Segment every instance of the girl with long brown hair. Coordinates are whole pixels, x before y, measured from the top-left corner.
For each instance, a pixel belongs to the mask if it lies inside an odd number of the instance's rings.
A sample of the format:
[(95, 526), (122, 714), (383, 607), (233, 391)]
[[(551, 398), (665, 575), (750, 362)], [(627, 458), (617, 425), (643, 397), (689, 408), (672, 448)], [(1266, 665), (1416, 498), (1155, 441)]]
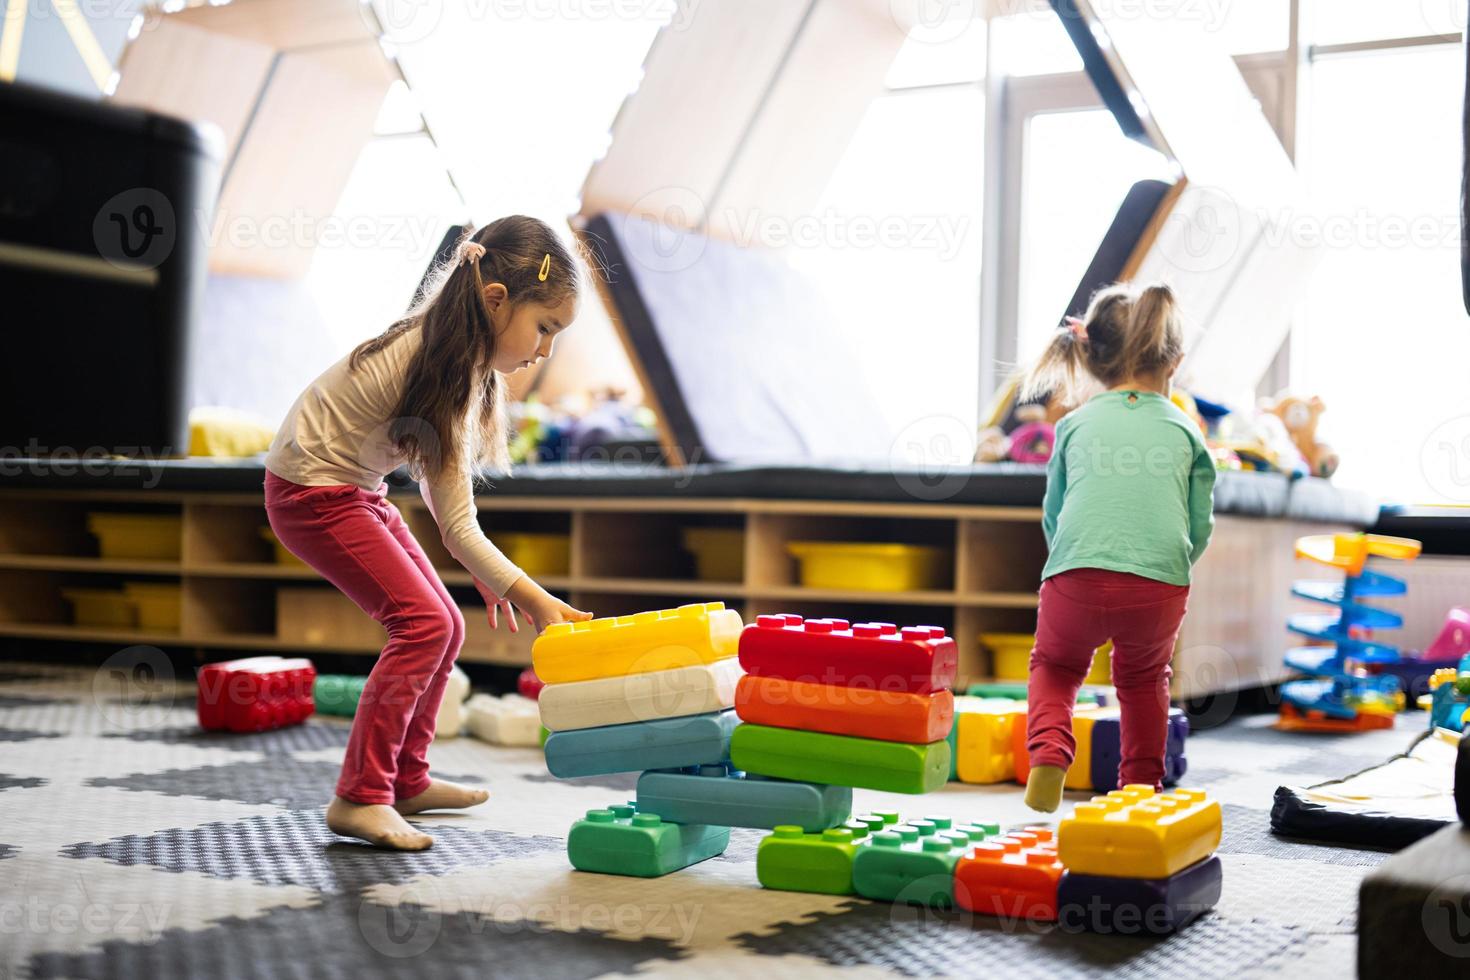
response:
[(457, 606), (394, 505), (386, 499), (384, 475), (405, 462), (415, 476), (449, 553), (473, 575), (494, 628), (502, 617), (514, 632), (517, 608), (540, 630), (549, 624), (591, 618), (553, 596), (508, 560), (486, 537), (477, 520), (472, 483), (481, 463), (507, 464), (504, 376), (550, 356), (555, 339), (576, 317), (581, 275), (572, 255), (547, 225), (531, 217), (511, 216), (489, 223), (464, 239), (453, 257), (438, 270), (407, 315), (318, 376), (292, 406), (267, 455), (266, 505), (271, 527), (281, 543), (340, 589), (385, 628), (389, 638), (363, 689), (327, 822), (332, 831), (390, 848), (414, 850), (430, 847), (432, 838), (409, 825), (404, 816), (425, 810), (474, 806), (489, 798), (486, 791), (430, 778), (426, 756), (447, 679), (464, 639), (464, 623)]

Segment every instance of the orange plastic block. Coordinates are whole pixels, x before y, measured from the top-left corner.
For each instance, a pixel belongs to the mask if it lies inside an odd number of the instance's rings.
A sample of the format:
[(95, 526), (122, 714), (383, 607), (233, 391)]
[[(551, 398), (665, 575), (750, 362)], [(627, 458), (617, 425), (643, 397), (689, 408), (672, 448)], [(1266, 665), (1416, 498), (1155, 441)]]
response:
[(1026, 706), (1024, 702), (1006, 700), (1000, 703), (967, 700), (956, 705), (956, 779), (973, 784), (992, 784), (1015, 778), (1015, 730), (1024, 724)]
[(1395, 715), (1374, 711), (1360, 711), (1354, 719), (1333, 718), (1320, 711), (1311, 710), (1304, 712), (1292, 705), (1283, 702), (1280, 709), (1280, 714), (1274, 728), (1285, 731), (1334, 732), (1352, 733), (1373, 730), (1392, 729), (1395, 723)]
[(568, 683), (709, 664), (737, 655), (742, 623), (738, 612), (725, 608), (723, 602), (710, 602), (574, 623), (550, 624), (532, 646), (533, 669), (545, 684)]
[(735, 692), (735, 711), (743, 721), (756, 724), (907, 743), (924, 744), (946, 739), (954, 720), (954, 696), (948, 689), (926, 694), (856, 688), (748, 674), (741, 678)]
[[(1069, 789), (1088, 790), (1093, 788), (1092, 775), (1092, 736), (1094, 722), (1101, 717), (1117, 717), (1117, 708), (1088, 708), (1078, 705), (1073, 716), (1073, 733), (1076, 744), (1076, 749), (1073, 762), (1066, 772), (1064, 786)], [(1029, 754), (1027, 750), (1027, 728), (1026, 717), (1023, 712), (1015, 721), (1012, 734), (1015, 777), (1017, 782), (1025, 784), (1030, 772)]]
[(1051, 830), (1044, 828), (1030, 828), (977, 844), (955, 867), (955, 901), (961, 907), (975, 912), (1014, 920), (1055, 921), (1057, 917), (1057, 892), (1064, 870)]
[(1180, 789), (1157, 795), (1150, 786), (1130, 785), (1076, 806), (1072, 817), (1063, 820), (1058, 831), (1058, 855), (1069, 870), (1075, 873), (1127, 878), (1165, 878), (1212, 855), (1221, 840), (1222, 820), (1219, 804), (1207, 798), (1204, 791)]

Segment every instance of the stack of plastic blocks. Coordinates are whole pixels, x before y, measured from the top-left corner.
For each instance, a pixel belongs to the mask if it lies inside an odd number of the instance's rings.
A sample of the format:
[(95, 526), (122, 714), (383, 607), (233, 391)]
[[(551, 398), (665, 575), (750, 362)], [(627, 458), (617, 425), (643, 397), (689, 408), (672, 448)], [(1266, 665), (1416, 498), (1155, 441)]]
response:
[(261, 656), (205, 665), (198, 674), (197, 716), (201, 728), (212, 731), (257, 732), (299, 724), (314, 713), (313, 687), (316, 675), (312, 662), (304, 658), (282, 658), (278, 656)]
[(509, 694), (499, 697), (485, 693), (472, 695), (465, 704), (466, 726), (472, 736), (488, 743), (505, 746), (538, 746), (541, 740), (541, 725), (536, 701), (514, 694)]
[[(1064, 784), (1067, 789), (1101, 792), (1117, 789), (1121, 757), (1121, 717), (1118, 708), (1085, 708), (1079, 705), (1073, 716), (1073, 733), (1076, 745), (1074, 761), (1067, 771)], [(1180, 708), (1169, 710), (1163, 781), (1164, 786), (1173, 786), (1182, 778), (1187, 768), (1185, 749), (1190, 724)], [(1029, 757), (1026, 747), (1026, 718), (1023, 706), (1013, 725), (1011, 753), (1015, 781), (1024, 785), (1029, 775)]]
[(1221, 863), (1214, 853), (1221, 840), (1221, 809), (1201, 791), (1181, 789), (1157, 795), (1151, 787), (1130, 785), (1076, 806), (1072, 816), (1062, 821), (1057, 833), (1057, 855), (1065, 869), (1056, 895), (1060, 921), (1065, 928), (1083, 928), (1102, 933), (1167, 933), (1181, 928), (1218, 903), (1222, 885)]
[[(547, 627), (531, 651), (535, 673), (544, 683), (537, 697), (541, 725), (549, 731), (544, 747), (548, 770), (559, 779), (656, 769), (665, 782), (706, 781), (711, 785), (732, 778), (728, 768), (731, 737), (739, 722), (731, 707), (741, 670), (736, 656), (742, 624), (738, 614), (718, 602)], [(687, 808), (665, 820), (651, 808), (653, 794), (638, 803), (593, 812), (575, 825), (568, 846), (575, 868), (621, 874), (664, 874), (723, 852), (731, 824), (691, 818)], [(620, 841), (628, 848), (629, 860), (597, 857)], [(681, 800), (679, 790), (655, 783), (669, 797)]]
[(915, 794), (933, 791), (948, 782), (952, 756), (948, 737), (953, 723), (954, 699), (950, 689), (957, 667), (955, 644), (942, 628), (872, 623), (851, 625), (840, 619), (806, 619), (793, 615), (765, 615), (744, 630), (739, 643), (740, 661), (746, 672), (736, 689), (735, 708), (743, 722), (732, 738), (731, 757), (736, 769), (771, 777)]

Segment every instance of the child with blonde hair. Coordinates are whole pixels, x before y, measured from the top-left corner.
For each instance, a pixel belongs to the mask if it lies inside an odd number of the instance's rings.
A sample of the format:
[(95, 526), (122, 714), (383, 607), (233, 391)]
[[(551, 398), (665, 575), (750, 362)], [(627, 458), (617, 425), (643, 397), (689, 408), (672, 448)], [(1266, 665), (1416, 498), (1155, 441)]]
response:
[(1084, 318), (1067, 320), (1030, 372), (1022, 389), (1024, 399), (1052, 394), (1073, 405), (1088, 388), (1097, 392), (1059, 421), (1048, 473), (1042, 525), (1050, 551), (1044, 570), (1028, 687), (1027, 745), (1031, 766), (1025, 798), (1031, 808), (1048, 813), (1060, 806), (1065, 774), (1076, 753), (1071, 721), (1076, 697), (1098, 646), (1112, 640), (1112, 677), (1121, 711), (1121, 762), (1118, 783), (1162, 787), (1172, 655), (1188, 599), (1191, 570), (1206, 549), (1213, 527), (1214, 464), (1195, 423), (1170, 401), (1171, 380), (1183, 357), (1183, 332), (1175, 298), (1169, 287), (1113, 285), (1094, 294)]

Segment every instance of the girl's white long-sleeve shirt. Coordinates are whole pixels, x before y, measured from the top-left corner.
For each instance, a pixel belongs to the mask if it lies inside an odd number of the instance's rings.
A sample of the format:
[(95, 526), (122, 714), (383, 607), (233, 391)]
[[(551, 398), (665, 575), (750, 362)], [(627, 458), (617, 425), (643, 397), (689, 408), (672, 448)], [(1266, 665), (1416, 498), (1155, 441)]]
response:
[[(363, 358), (355, 370), (349, 364), (350, 355), (339, 360), (311, 383), (292, 406), (273, 441), (265, 461), (266, 469), (281, 478), (303, 486), (350, 485), (376, 491), (385, 476), (405, 460), (389, 439), (390, 426), (400, 399), (408, 365), (421, 344), (421, 331), (411, 328), (382, 350)], [(523, 573), (483, 533), (476, 516), (471, 475), (463, 465), (447, 465), (438, 476), (420, 481), (420, 491), (439, 528), (443, 543), (453, 557), (498, 596), (502, 598)]]

